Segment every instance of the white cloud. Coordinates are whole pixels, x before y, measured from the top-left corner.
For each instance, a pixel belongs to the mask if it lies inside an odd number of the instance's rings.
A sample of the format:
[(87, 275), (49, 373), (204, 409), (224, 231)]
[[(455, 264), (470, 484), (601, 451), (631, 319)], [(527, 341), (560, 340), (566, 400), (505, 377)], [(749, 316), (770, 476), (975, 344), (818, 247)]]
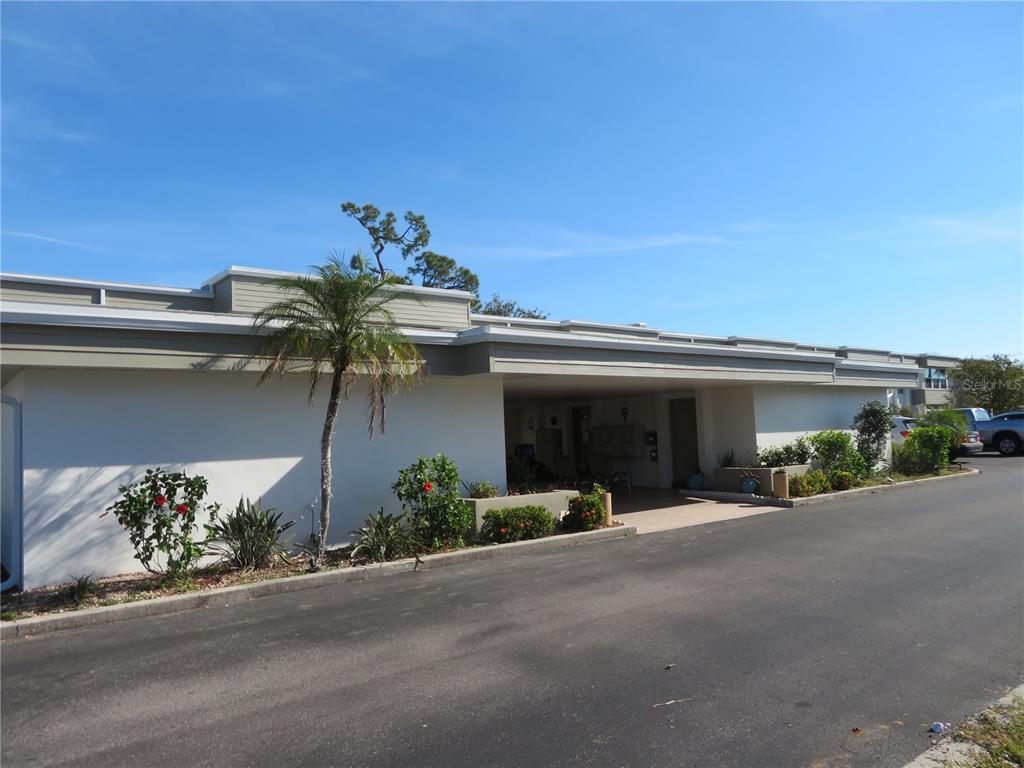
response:
[(102, 248), (64, 239), (55, 238), (35, 233), (4, 229), (2, 235), (38, 241), (70, 247), (97, 252), (107, 252), (107, 249)]

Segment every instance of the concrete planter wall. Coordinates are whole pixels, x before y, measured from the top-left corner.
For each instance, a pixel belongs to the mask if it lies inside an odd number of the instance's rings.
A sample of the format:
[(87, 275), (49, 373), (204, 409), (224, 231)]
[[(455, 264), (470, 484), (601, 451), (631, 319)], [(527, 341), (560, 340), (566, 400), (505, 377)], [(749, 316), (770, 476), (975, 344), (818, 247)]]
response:
[[(719, 467), (714, 470), (714, 483), (716, 491), (731, 492), (740, 492), (740, 481), (744, 474), (749, 473), (757, 477), (760, 482), (758, 488), (757, 495), (771, 495), (773, 491), (773, 482), (772, 475), (778, 468), (771, 467), (757, 468)], [(807, 473), (811, 466), (809, 463), (799, 465), (789, 465), (782, 468), (789, 477), (803, 475)]]
[(474, 512), (477, 531), (481, 529), (484, 514), (489, 510), (532, 505), (539, 505), (544, 507), (557, 521), (568, 508), (569, 499), (579, 495), (578, 491), (572, 490), (559, 490), (557, 491), (478, 499), (463, 499)]

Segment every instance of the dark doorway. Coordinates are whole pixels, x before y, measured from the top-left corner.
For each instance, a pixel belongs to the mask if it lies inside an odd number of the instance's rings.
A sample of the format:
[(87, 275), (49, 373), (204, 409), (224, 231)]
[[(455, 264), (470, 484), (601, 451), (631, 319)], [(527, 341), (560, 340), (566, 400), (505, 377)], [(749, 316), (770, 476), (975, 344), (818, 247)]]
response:
[(572, 408), (571, 414), (572, 418), (572, 430), (571, 445), (573, 456), (573, 475), (579, 475), (581, 467), (586, 469), (589, 473), (590, 458), (589, 453), (589, 445), (591, 410), (590, 406), (577, 406)]
[(670, 423), (673, 475), (674, 483), (684, 483), (687, 477), (696, 472), (699, 462), (695, 398), (689, 397), (670, 400)]

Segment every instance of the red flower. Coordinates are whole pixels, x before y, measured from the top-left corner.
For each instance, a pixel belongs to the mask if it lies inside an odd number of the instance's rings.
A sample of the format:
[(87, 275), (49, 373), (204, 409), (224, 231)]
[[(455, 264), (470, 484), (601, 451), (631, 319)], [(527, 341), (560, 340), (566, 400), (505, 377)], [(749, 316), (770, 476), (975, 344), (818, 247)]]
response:
[(167, 504), (167, 497), (161, 494), (155, 497), (153, 501), (154, 506), (161, 507)]
[(499, 528), (499, 533), (502, 534), (506, 534), (508, 530), (507, 528)]
[(183, 516), (190, 510), (187, 504), (182, 503), (182, 504), (177, 505), (176, 510), (178, 514)]
[(428, 493), (432, 491), (433, 487), (432, 483), (428, 481), (429, 482), (425, 482), (423, 486), (423, 490)]

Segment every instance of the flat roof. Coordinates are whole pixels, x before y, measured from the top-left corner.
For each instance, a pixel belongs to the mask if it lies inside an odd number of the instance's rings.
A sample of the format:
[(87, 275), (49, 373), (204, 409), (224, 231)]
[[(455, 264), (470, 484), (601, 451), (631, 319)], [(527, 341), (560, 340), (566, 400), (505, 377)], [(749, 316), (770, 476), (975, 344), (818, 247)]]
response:
[[(825, 355), (845, 360), (848, 353), (854, 353), (914, 359), (916, 364), (926, 359), (956, 362), (957, 358), (933, 353), (901, 353), (888, 350), (856, 346), (813, 345), (794, 341), (748, 336), (720, 336), (660, 330), (641, 323), (619, 324), (576, 319), (558, 320), (506, 317), (471, 313), (469, 317), (470, 327), (455, 335), (467, 339), (480, 336), (470, 331), (499, 327), (521, 331), (520, 339), (553, 342), (564, 335), (596, 341), (602, 337), (626, 338), (657, 344), (663, 348), (698, 347), (796, 354), (801, 355)], [(167, 310), (94, 307), (90, 309), (79, 306), (76, 313), (69, 308), (14, 299), (4, 301), (5, 305), (26, 304), (20, 312), (16, 306), (8, 306), (4, 313), (6, 319), (49, 316), (51, 322), (69, 323), (75, 317), (86, 324), (97, 322), (114, 325), (128, 322), (133, 318), (153, 328), (162, 319), (181, 330), (218, 327), (223, 332), (249, 325), (248, 317), (203, 310)], [(1, 272), (0, 280), (58, 287), (81, 288), (205, 298), (214, 298), (214, 284), (233, 276), (267, 279), (308, 274), (295, 272), (232, 265), (209, 278), (200, 288), (173, 287), (115, 281)], [(424, 295), (443, 296), (468, 302), (476, 297), (470, 292), (418, 286), (402, 286), (402, 290)], [(434, 343), (451, 343), (450, 339), (435, 338)], [(886, 361), (886, 364), (911, 365), (900, 361)], [(417, 333), (426, 344), (431, 342)]]

